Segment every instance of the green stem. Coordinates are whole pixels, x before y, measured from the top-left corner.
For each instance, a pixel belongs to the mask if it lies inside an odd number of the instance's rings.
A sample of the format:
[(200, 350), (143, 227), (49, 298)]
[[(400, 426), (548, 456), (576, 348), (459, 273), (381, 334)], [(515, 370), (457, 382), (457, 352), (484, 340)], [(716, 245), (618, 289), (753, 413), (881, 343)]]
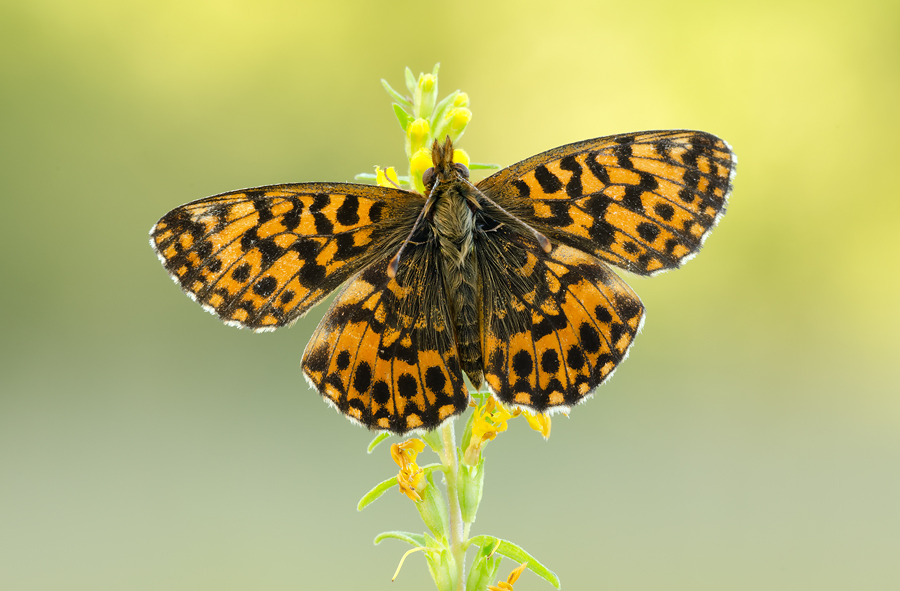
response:
[(447, 468), (445, 475), (449, 506), (450, 528), (450, 549), (456, 563), (458, 584), (456, 590), (461, 591), (465, 588), (464, 574), (465, 570), (465, 553), (466, 531), (463, 522), (458, 493), (458, 466), (455, 441), (454, 423), (452, 420), (446, 422), (442, 430), (444, 452), (443, 463)]

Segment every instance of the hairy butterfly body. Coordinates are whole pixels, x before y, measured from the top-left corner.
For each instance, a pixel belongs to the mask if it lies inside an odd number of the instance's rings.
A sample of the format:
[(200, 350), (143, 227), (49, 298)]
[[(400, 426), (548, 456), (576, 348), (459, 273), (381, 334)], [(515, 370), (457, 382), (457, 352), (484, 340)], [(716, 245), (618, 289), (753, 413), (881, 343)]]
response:
[(428, 196), (393, 188), (340, 183), (304, 183), (267, 186), (219, 195), (186, 204), (168, 213), (151, 229), (151, 244), (169, 273), (189, 296), (229, 324), (261, 331), (290, 324), (345, 282), (307, 347), (301, 366), (312, 385), (343, 414), (369, 428), (397, 433), (432, 428), (465, 410), (469, 399), (463, 373), (478, 388), (485, 383), (500, 401), (540, 412), (563, 411), (584, 400), (624, 359), (643, 321), (644, 309), (637, 295), (611, 270), (610, 265), (646, 276), (679, 266), (695, 254), (725, 209), (737, 160), (725, 141), (697, 131), (653, 131), (600, 138), (563, 146), (522, 161), (471, 185), (466, 167), (452, 162), (452, 144), (434, 145), (433, 166), (424, 176)]

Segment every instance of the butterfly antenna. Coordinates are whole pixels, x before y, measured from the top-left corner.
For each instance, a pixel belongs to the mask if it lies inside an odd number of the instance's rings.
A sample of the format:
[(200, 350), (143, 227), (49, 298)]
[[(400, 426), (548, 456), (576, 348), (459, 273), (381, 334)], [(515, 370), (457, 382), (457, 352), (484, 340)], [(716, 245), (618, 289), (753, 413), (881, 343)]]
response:
[(434, 199), (434, 194), (437, 183), (435, 183), (430, 192), (425, 204), (419, 214), (409, 234), (401, 245), (398, 251), (390, 261), (387, 268), (387, 274), (389, 278), (394, 278), (397, 273), (401, 256), (405, 247), (411, 240), (416, 230), (424, 217), (425, 213), (430, 209)]
[(544, 252), (549, 253), (552, 249), (552, 245), (546, 236), (516, 216), (510, 213), (480, 190), (466, 178), (461, 179), (467, 184), (486, 201), (499, 210), (522, 227), (529, 231), (534, 237)]

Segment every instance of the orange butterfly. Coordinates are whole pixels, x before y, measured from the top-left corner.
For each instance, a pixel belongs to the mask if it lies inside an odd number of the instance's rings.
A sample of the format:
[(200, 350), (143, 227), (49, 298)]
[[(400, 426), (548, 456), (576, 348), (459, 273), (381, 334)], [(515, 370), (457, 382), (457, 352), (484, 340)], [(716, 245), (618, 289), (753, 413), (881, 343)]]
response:
[(151, 245), (172, 277), (190, 297), (229, 324), (264, 332), (293, 322), (346, 281), (306, 349), (301, 366), (312, 385), (343, 414), (369, 428), (396, 433), (431, 429), (466, 409), (469, 398), (463, 373), (477, 389), (485, 384), (499, 401), (540, 413), (567, 410), (590, 395), (624, 359), (643, 321), (643, 304), (610, 265), (644, 276), (677, 267), (694, 255), (725, 210), (737, 161), (728, 143), (710, 134), (694, 131), (648, 131), (587, 140), (550, 150), (504, 169), (473, 185), (465, 166), (453, 162), (451, 140), (433, 145), (433, 167), (424, 174), (427, 196), (397, 188), (341, 183), (304, 183), (266, 186), (218, 195), (183, 205), (166, 214), (151, 230)]

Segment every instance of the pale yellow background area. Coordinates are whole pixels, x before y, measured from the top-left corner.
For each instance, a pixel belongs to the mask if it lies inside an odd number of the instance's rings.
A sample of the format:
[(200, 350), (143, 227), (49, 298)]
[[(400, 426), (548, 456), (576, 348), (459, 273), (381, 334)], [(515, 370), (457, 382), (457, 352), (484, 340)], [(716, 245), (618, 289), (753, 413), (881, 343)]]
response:
[[(548, 443), (518, 422), (488, 448), (486, 494), (473, 531), (515, 540), (558, 573), (566, 590), (900, 590), (900, 271), (898, 267), (900, 7), (896, 2), (527, 2), (380, 2), (8, 0), (0, 4), (0, 469), (0, 590), (145, 591), (348, 589), (427, 589), (431, 585), (421, 556), (412, 555), (396, 583), (389, 579), (405, 547), (393, 541), (371, 546), (378, 531), (423, 528), (408, 500), (392, 492), (358, 515), (358, 497), (395, 470), (385, 449), (366, 457), (367, 434), (327, 407), (300, 376), (299, 360), (322, 307), (290, 329), (260, 336), (225, 326), (191, 302), (169, 280), (147, 244), (147, 231), (162, 214), (184, 202), (232, 189), (281, 182), (348, 179), (377, 165), (402, 164), (402, 135), (378, 79), (402, 87), (404, 66), (426, 71), (441, 61), (441, 91), (467, 90), (475, 114), (461, 145), (477, 161), (508, 164), (561, 144), (612, 133), (660, 128), (697, 128), (730, 141), (740, 158), (732, 205), (698, 257), (683, 269), (651, 279), (628, 278), (649, 309), (645, 329), (612, 381), (567, 419), (555, 419)], [(526, 572), (515, 591), (551, 588)]]

